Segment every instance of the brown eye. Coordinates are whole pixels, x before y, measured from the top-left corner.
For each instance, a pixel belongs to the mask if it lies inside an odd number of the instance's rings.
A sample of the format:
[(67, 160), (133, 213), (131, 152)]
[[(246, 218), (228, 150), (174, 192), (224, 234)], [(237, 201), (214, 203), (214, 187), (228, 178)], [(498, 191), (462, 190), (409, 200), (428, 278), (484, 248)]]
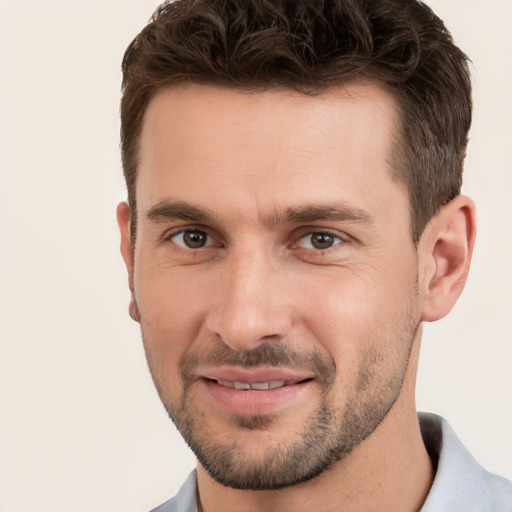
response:
[(208, 234), (202, 231), (198, 230), (188, 230), (175, 234), (171, 239), (178, 245), (190, 249), (197, 249), (205, 247), (212, 244), (212, 241)]
[(331, 247), (335, 243), (334, 237), (328, 234), (322, 233), (314, 233), (311, 237), (311, 243), (315, 248), (320, 249), (326, 249)]
[(302, 248), (320, 250), (325, 250), (329, 249), (334, 246), (339, 244), (343, 241), (337, 236), (328, 232), (312, 232), (304, 236), (300, 239), (299, 244)]

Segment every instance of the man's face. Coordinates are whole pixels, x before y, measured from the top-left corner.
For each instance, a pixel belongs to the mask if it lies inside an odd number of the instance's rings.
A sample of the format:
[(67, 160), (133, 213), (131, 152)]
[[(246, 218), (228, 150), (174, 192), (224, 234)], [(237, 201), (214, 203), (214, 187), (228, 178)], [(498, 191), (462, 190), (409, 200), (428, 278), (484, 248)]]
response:
[(205, 468), (222, 484), (239, 488), (278, 488), (312, 478), (350, 453), (377, 428), (399, 396), (419, 324), (418, 258), (410, 236), (409, 205), (405, 190), (391, 177), (390, 154), (398, 122), (393, 99), (377, 85), (353, 84), (312, 98), (286, 90), (250, 94), (194, 84), (160, 92), (150, 103), (144, 120), (137, 185), (138, 220), (132, 280), (149, 367), (164, 405)]

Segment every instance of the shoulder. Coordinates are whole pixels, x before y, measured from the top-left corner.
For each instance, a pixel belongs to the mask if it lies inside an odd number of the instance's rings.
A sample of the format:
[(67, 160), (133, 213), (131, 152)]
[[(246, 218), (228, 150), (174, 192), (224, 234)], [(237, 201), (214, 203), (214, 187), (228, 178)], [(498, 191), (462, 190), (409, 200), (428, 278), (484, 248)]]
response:
[(472, 456), (462, 444), (446, 420), (433, 414), (420, 414), (419, 419), (426, 448), (437, 467), (436, 475), (428, 497), (421, 512), (512, 512), (512, 482), (502, 477), (486, 471)]
[(487, 473), (486, 490), (489, 497), (489, 505), (493, 507), (488, 510), (494, 512), (512, 512), (512, 481), (506, 479), (500, 476), (491, 473)]
[(197, 512), (197, 504), (196, 497), (197, 481), (196, 472), (194, 469), (190, 474), (180, 489), (176, 496), (175, 496), (161, 505), (150, 511), (152, 512)]
[(178, 510), (176, 502), (176, 496), (157, 507), (151, 510), (150, 512), (177, 512)]

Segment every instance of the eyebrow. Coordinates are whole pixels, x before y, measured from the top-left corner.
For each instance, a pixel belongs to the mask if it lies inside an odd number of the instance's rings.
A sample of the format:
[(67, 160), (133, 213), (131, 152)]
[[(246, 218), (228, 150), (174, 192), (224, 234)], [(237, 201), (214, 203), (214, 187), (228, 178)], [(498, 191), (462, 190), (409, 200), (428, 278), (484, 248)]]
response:
[(155, 222), (178, 219), (183, 220), (187, 220), (195, 222), (208, 222), (212, 220), (214, 216), (206, 209), (192, 205), (182, 201), (164, 200), (152, 206), (146, 213), (146, 218), (151, 221)]
[(355, 207), (344, 202), (338, 202), (333, 204), (316, 204), (293, 207), (288, 207), (281, 211), (279, 210), (265, 218), (263, 223), (270, 227), (280, 224), (289, 223), (307, 223), (321, 221), (326, 221), (351, 222), (364, 224), (370, 226), (375, 224), (375, 219), (370, 213), (362, 209)]
[[(272, 228), (282, 224), (297, 224), (321, 221), (331, 221), (361, 223), (370, 226), (375, 225), (375, 219), (368, 211), (358, 208), (344, 202), (325, 204), (314, 204), (299, 206), (293, 206), (277, 210), (263, 217), (261, 221), (265, 227)], [(210, 210), (177, 200), (163, 200), (149, 208), (145, 217), (152, 222), (161, 222), (171, 220), (185, 220), (193, 222), (208, 223), (215, 222), (218, 218)]]

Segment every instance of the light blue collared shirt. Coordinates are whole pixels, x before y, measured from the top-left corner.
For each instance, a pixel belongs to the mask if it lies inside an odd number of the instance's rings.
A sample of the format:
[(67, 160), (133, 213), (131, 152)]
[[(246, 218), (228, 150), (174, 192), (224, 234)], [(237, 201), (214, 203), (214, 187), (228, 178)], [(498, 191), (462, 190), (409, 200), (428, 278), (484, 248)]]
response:
[[(435, 478), (426, 501), (420, 512), (512, 512), (512, 482), (502, 477), (488, 472), (480, 466), (462, 444), (446, 420), (439, 416), (433, 414), (419, 413), (419, 419), (423, 438), (428, 451), (433, 460), (438, 460)], [(150, 512), (198, 512), (196, 499), (197, 493), (197, 482), (195, 469), (189, 476), (175, 497)]]

